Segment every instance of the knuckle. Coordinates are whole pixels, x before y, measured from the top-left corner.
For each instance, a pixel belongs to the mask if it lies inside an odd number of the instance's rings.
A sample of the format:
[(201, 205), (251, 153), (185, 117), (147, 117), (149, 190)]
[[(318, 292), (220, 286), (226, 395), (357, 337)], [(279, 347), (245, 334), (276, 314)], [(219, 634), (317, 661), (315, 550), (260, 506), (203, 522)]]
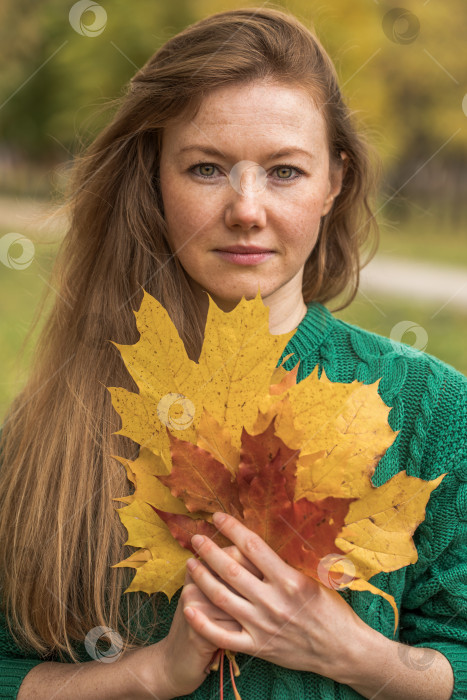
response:
[(209, 537), (205, 537), (204, 541), (198, 549), (198, 552), (204, 552), (202, 553), (208, 552), (212, 549), (213, 545), (212, 541)]
[(290, 618), (290, 616), (287, 612), (286, 610), (277, 610), (276, 614), (276, 618), (280, 625), (285, 625), (289, 622)]
[(302, 589), (302, 585), (300, 581), (295, 577), (287, 577), (283, 583), (284, 589), (288, 596), (292, 597), (296, 597), (300, 593)]
[(289, 622), (290, 618), (290, 616), (289, 611), (284, 608), (275, 608), (275, 619), (281, 626), (284, 625)]
[(233, 562), (228, 563), (226, 567), (226, 573), (228, 577), (232, 577), (233, 578), (237, 577), (240, 573), (240, 568), (239, 564), (233, 561)]
[(232, 558), (240, 562), (242, 559), (242, 555), (240, 551), (236, 545), (232, 545), (225, 548), (224, 547), (224, 552), (225, 552)]
[(245, 543), (245, 549), (249, 552), (255, 552), (259, 550), (261, 545), (261, 539), (256, 535), (249, 535), (246, 540)]
[(217, 591), (213, 594), (212, 598), (212, 602), (213, 602), (215, 606), (222, 608), (227, 602), (227, 596), (225, 592), (221, 591)]

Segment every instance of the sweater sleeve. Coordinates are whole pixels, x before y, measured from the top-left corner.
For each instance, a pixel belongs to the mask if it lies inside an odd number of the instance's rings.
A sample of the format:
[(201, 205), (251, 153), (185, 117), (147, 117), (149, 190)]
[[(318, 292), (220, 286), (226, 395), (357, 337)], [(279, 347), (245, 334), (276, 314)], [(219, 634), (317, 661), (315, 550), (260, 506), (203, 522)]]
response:
[(23, 651), (16, 646), (13, 639), (10, 634), (4, 615), (0, 613), (0, 699), (5, 700), (16, 700), (19, 689), (22, 682), (29, 671), (41, 662), (40, 658), (27, 657)]
[(18, 659), (0, 660), (0, 698), (7, 700), (16, 700), (20, 686), (28, 672), (42, 661), (38, 660), (17, 658)]
[(425, 519), (417, 529), (414, 538), (418, 553), (418, 561), (408, 568), (401, 608), (401, 623), (400, 640), (414, 647), (426, 648), (426, 652), (414, 652), (409, 648), (403, 650), (404, 661), (412, 668), (422, 670), (431, 665), (434, 655), (429, 649), (437, 650), (447, 658), (451, 665), (454, 677), (452, 700), (465, 700), (467, 696), (467, 460), (466, 441), (467, 409), (467, 381), (459, 373), (449, 370), (439, 397), (426, 445), (421, 473), (423, 479), (434, 478), (440, 474), (447, 473), (439, 487), (432, 492), (426, 511)]

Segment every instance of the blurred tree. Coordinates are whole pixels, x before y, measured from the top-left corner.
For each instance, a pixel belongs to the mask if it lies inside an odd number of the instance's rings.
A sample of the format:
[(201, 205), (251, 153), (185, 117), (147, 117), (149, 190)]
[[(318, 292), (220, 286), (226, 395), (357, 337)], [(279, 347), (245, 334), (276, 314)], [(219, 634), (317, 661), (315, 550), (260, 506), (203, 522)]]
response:
[(85, 3), (90, 9), (82, 13), (77, 28), (84, 32), (91, 30), (95, 21), (101, 23), (94, 35), (80, 34), (69, 22), (69, 12), (73, 4), (57, 0), (44, 0), (40, 5), (32, 0), (3, 0), (0, 10), (0, 62), (4, 67), (0, 75), (0, 108), (1, 138), (36, 159), (58, 151), (62, 157), (66, 150), (75, 150), (88, 127), (93, 134), (109, 119), (99, 108), (121, 94), (132, 75), (165, 40), (196, 19), (192, 13), (192, 0), (173, 0), (169, 3), (157, 3), (152, 0), (139, 0), (136, 5), (120, 0), (113, 0), (111, 4), (103, 3), (104, 12), (96, 16), (92, 10), (93, 1)]
[[(465, 188), (465, 173), (462, 166), (467, 152), (467, 132), (462, 104), (465, 91), (465, 56), (464, 48), (467, 7), (465, 0), (450, 0), (449, 5), (419, 0), (333, 0), (327, 3), (313, 0), (279, 0), (265, 5), (289, 10), (308, 26), (313, 27), (336, 64), (344, 94), (381, 154), (393, 192), (407, 180), (406, 192), (448, 194), (458, 200)], [(259, 3), (244, 3), (239, 0), (173, 0), (169, 3), (140, 0), (131, 4), (124, 0), (102, 1), (101, 19), (90, 9), (82, 13), (77, 31), (71, 27), (68, 14), (74, 3), (64, 4), (62, 0), (2, 0), (0, 7), (0, 60), (3, 67), (0, 76), (0, 140), (36, 159), (47, 157), (62, 158), (78, 149), (82, 139), (87, 142), (110, 117), (99, 108), (120, 95), (130, 77), (165, 40), (187, 25), (208, 14), (237, 7), (262, 7)], [(84, 35), (94, 22), (96, 30), (92, 36)]]

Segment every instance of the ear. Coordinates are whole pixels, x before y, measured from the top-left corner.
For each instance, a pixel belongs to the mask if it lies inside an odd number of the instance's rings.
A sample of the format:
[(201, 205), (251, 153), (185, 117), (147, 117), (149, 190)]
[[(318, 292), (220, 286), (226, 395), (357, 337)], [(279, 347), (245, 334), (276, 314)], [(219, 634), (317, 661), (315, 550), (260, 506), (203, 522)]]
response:
[(336, 163), (334, 159), (330, 162), (328, 194), (327, 195), (323, 205), (322, 216), (324, 216), (331, 210), (334, 200), (340, 192), (341, 190), (343, 180), (348, 164), (348, 156), (344, 151), (340, 151), (340, 162)]

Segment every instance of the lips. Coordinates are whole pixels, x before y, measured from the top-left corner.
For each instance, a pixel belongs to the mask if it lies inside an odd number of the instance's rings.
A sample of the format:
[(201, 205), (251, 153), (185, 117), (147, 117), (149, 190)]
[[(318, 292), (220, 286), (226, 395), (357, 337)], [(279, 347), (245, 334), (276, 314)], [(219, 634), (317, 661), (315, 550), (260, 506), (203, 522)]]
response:
[[(273, 258), (276, 253), (273, 251), (256, 247), (243, 247), (235, 246), (237, 247), (230, 247), (226, 250), (219, 249), (214, 251), (219, 258), (223, 259), (226, 263), (238, 266), (255, 266), (264, 263), (270, 259)], [(232, 252), (232, 248), (236, 249), (236, 251), (240, 248), (241, 252), (236, 252)]]
[(218, 250), (222, 252), (226, 252), (242, 254), (257, 254), (269, 252), (274, 252), (270, 249), (253, 246), (247, 246), (249, 247), (237, 245), (235, 246), (231, 246), (224, 248)]

